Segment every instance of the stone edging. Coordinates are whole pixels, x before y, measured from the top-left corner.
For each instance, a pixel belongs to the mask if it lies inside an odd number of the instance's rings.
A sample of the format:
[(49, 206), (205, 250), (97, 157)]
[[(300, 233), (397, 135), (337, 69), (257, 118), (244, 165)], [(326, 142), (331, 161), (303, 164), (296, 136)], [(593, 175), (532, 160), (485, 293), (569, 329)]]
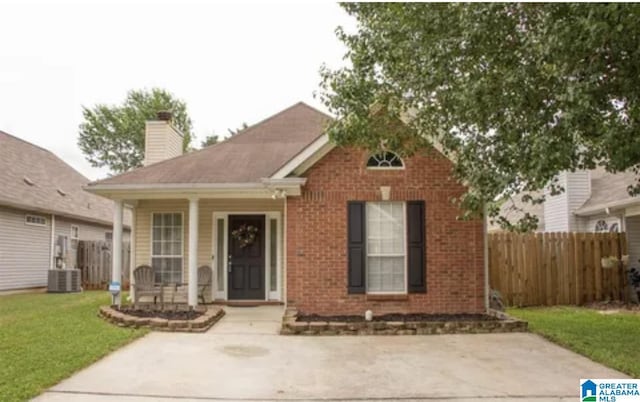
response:
[(215, 324), (225, 313), (223, 309), (218, 307), (213, 307), (205, 308), (204, 314), (192, 320), (170, 320), (161, 318), (139, 317), (125, 314), (110, 306), (102, 306), (99, 311), (99, 316), (104, 319), (112, 323), (122, 327), (147, 328), (155, 331), (186, 332), (198, 333), (205, 332)]
[(284, 335), (416, 335), (449, 334), (501, 333), (510, 332), (526, 332), (528, 323), (511, 317), (502, 312), (491, 310), (487, 313), (500, 319), (495, 321), (455, 321), (443, 322), (437, 321), (403, 322), (391, 321), (385, 322), (381, 321), (365, 322), (296, 322), (297, 312), (296, 308), (286, 308), (280, 333)]

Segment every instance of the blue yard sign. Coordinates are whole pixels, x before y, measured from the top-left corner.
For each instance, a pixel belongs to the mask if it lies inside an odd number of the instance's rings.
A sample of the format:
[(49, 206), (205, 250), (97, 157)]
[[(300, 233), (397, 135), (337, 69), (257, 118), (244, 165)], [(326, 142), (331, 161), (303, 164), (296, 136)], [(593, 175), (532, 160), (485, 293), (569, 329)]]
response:
[(117, 282), (113, 281), (115, 282), (110, 282), (109, 287), (109, 292), (114, 296), (118, 295), (119, 294), (121, 290), (121, 286), (120, 282)]

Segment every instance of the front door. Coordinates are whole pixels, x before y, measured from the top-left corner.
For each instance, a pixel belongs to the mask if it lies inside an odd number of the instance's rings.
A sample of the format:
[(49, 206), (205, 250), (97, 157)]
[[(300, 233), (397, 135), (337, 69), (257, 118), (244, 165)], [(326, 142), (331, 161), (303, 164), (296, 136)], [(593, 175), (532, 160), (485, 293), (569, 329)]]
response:
[(265, 215), (229, 215), (228, 235), (229, 243), (228, 270), (228, 299), (233, 300), (265, 300), (265, 294)]

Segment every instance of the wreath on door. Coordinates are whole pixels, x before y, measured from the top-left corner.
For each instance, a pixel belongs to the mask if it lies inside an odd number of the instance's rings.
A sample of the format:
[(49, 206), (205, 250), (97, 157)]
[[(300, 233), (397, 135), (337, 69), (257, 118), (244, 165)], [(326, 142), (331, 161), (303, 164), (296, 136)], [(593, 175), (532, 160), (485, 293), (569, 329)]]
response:
[(256, 239), (258, 231), (258, 228), (252, 225), (243, 224), (236, 229), (231, 232), (231, 236), (237, 241), (238, 241), (241, 248), (244, 248), (254, 243)]

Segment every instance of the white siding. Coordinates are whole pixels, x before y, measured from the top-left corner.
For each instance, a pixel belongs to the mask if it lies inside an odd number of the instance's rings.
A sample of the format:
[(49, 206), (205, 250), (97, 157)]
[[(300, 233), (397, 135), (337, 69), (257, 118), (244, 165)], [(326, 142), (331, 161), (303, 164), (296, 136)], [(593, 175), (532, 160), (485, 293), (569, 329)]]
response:
[(585, 203), (591, 194), (590, 173), (587, 171), (578, 171), (576, 172), (563, 172), (558, 175), (559, 180), (558, 184), (564, 188), (564, 192), (558, 195), (550, 196), (548, 189), (546, 193), (547, 197), (544, 207), (545, 231), (550, 232), (556, 232), (577, 231), (582, 230), (582, 225), (581, 220), (572, 213)]
[(629, 267), (640, 267), (639, 259), (640, 261), (640, 216), (634, 216), (630, 217), (625, 217), (625, 228), (627, 236), (628, 249), (629, 257)]
[(561, 232), (568, 231), (569, 224), (568, 220), (567, 207), (566, 178), (566, 173), (559, 173), (558, 180), (559, 178), (558, 185), (564, 187), (565, 191), (558, 195), (551, 196), (549, 190), (545, 191), (546, 199), (544, 206), (545, 231), (550, 232)]
[(0, 207), (0, 290), (5, 290), (47, 286), (47, 273), (49, 266), (51, 226), (51, 215), (36, 214), (46, 216), (46, 226), (35, 226), (25, 224), (25, 215), (30, 212)]
[(178, 156), (182, 154), (182, 135), (169, 123), (165, 121), (147, 121), (145, 131), (145, 155), (144, 166), (149, 165), (160, 161)]
[[(199, 201), (198, 238), (198, 265), (212, 265), (211, 257), (214, 253), (212, 237), (214, 212), (251, 212), (284, 211), (284, 200), (260, 199), (203, 199)], [(188, 256), (188, 235), (189, 231), (188, 224), (188, 200), (141, 200), (136, 208), (136, 215), (135, 266), (146, 264), (151, 265), (151, 216), (153, 212), (170, 212), (183, 213), (184, 233), (183, 256), (183, 282), (187, 282), (188, 276), (187, 268)]]
[(578, 171), (574, 172), (568, 172), (566, 176), (566, 184), (567, 204), (569, 231), (577, 231), (581, 230), (579, 218), (574, 215), (574, 211), (575, 211), (584, 204), (591, 195), (591, 179), (589, 171)]

